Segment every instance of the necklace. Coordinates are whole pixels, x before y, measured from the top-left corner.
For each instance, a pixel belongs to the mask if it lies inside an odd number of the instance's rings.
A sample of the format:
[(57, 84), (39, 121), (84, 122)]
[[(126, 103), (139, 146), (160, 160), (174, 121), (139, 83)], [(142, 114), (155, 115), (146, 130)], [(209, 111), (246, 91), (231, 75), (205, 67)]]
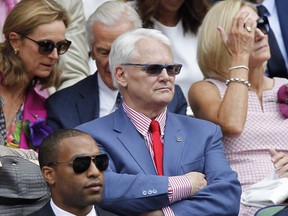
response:
[(6, 100), (1, 96), (0, 97), (0, 106), (2, 106), (6, 104)]

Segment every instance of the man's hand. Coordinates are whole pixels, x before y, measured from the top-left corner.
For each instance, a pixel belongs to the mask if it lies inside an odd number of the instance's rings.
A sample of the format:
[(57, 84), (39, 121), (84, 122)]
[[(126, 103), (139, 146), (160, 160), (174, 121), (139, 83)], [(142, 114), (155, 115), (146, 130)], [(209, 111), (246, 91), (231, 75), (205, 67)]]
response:
[(201, 173), (197, 172), (191, 172), (184, 175), (188, 178), (192, 185), (192, 192), (191, 196), (192, 196), (199, 190), (206, 186), (207, 186), (207, 182), (205, 178), (205, 175)]

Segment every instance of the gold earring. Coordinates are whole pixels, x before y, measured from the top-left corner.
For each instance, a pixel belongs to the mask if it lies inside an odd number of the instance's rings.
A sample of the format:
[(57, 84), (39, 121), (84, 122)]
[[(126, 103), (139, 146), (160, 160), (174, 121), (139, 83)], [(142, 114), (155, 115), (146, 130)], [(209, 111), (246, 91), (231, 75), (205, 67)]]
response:
[(15, 48), (14, 51), (15, 55), (17, 55), (19, 51), (18, 48)]

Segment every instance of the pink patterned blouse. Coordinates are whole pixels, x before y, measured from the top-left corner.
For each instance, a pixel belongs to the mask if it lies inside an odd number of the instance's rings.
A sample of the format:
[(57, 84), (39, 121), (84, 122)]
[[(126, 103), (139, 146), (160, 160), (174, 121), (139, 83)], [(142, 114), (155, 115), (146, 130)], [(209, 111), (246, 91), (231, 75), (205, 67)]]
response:
[[(283, 84), (287, 84), (288, 80), (283, 78), (274, 78), (274, 86), (272, 90), (263, 92), (262, 103), (262, 108), (257, 96), (254, 92), (249, 91), (248, 96), (248, 111), (246, 123), (243, 132), (240, 137), (236, 138), (223, 137), (223, 141), (225, 150), (232, 169), (236, 171), (243, 190), (251, 185), (264, 179), (273, 169), (273, 165), (269, 151), (270, 148), (274, 148), (278, 151), (288, 152), (288, 119), (285, 119), (280, 115), (277, 104), (277, 91)], [(216, 85), (220, 92), (221, 98), (223, 98), (227, 87), (226, 87), (225, 83), (214, 79), (205, 79), (208, 81)], [(240, 215), (254, 215), (257, 208), (241, 205), (240, 211)]]

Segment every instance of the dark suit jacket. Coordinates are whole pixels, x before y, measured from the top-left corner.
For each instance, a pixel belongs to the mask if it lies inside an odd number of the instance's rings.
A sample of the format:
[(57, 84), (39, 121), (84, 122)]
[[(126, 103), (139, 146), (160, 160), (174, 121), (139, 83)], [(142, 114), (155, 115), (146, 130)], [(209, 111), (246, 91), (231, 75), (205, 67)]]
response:
[[(51, 207), (50, 202), (50, 201), (48, 202), (41, 208), (33, 213), (28, 215), (29, 216), (55, 216), (55, 215)], [(101, 209), (96, 206), (95, 205), (96, 212), (97, 210), (97, 215), (100, 216), (117, 216), (113, 214), (105, 211)]]
[(55, 215), (51, 207), (50, 202), (50, 201), (48, 202), (41, 208), (33, 213), (27, 216), (45, 216), (43, 215), (48, 216), (55, 216)]
[[(66, 128), (73, 128), (79, 125), (97, 118), (99, 117), (99, 111), (100, 107), (99, 102), (99, 89), (98, 85), (97, 72), (93, 74), (73, 85), (57, 92), (53, 94), (48, 98), (46, 102), (47, 114), (47, 124), (55, 131), (59, 129)], [(175, 91), (173, 99), (169, 105), (168, 110), (175, 113), (186, 115), (187, 103), (183, 93), (181, 89), (178, 85), (175, 85)]]
[(282, 36), (284, 42), (285, 48), (287, 54), (288, 56), (288, 13), (287, 15), (288, 7), (288, 1), (286, 0), (276, 0), (275, 2), (276, 4), (278, 15), (280, 25)]
[[(287, 15), (288, 8), (288, 1), (286, 0), (275, 0), (278, 16), (281, 32), (284, 44), (287, 56), (288, 56), (288, 13)], [(283, 67), (283, 70), (277, 70), (273, 71), (273, 67), (272, 69), (270, 68), (268, 72), (269, 73), (269, 77), (281, 77), (288, 78), (288, 71), (286, 67)], [(269, 23), (272, 27), (273, 30), (273, 23)], [(268, 67), (269, 69), (269, 65), (268, 63)], [(272, 55), (274, 54), (272, 53), (271, 53)]]
[[(146, 212), (157, 209), (160, 209), (168, 205), (173, 209), (175, 215), (186, 216), (197, 215), (201, 216), (216, 215), (237, 216), (239, 211), (241, 188), (236, 173), (232, 171), (225, 155), (222, 140), (222, 135), (220, 127), (210, 122), (168, 112), (166, 122), (164, 139), (163, 164), (164, 176), (158, 176), (155, 170), (154, 165), (142, 135), (138, 132), (124, 111), (121, 105), (116, 111), (106, 116), (94, 120), (79, 126), (77, 128), (90, 134), (97, 142), (101, 152), (108, 154), (110, 159), (108, 169), (105, 173), (105, 185), (103, 198), (100, 207), (108, 209), (121, 215), (139, 215), (140, 212)], [(192, 172), (200, 172), (205, 174), (208, 185), (199, 191), (191, 198), (170, 204), (168, 193), (168, 176), (177, 176)]]

